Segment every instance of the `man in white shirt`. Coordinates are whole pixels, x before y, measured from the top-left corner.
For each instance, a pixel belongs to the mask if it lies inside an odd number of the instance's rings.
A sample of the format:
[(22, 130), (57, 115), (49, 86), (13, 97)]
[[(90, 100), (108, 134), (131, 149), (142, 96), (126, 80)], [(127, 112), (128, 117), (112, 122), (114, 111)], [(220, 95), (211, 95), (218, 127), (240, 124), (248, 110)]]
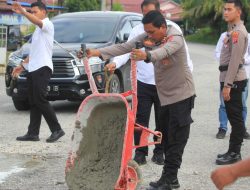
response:
[[(227, 126), (228, 120), (225, 108), (225, 106), (223, 98), (221, 92), (220, 93), (220, 99), (219, 116), (219, 120), (220, 124), (218, 132), (216, 135), (216, 138), (220, 139), (224, 139), (227, 131)], [(226, 37), (227, 32), (223, 32), (225, 33), (222, 33), (217, 43), (215, 51), (215, 57), (218, 62), (219, 62), (220, 58), (221, 50), (224, 43), (225, 42), (223, 42)], [(246, 102), (247, 104), (248, 90), (248, 82), (246, 86), (244, 91), (242, 93), (243, 113), (242, 111), (244, 121), (245, 123), (245, 127), (246, 127), (247, 107)], [(249, 79), (250, 73), (250, 40), (248, 40), (248, 48), (246, 53), (244, 57), (245, 59), (244, 67), (247, 75), (248, 80)], [(250, 139), (250, 135), (246, 130), (244, 137), (244, 139)], [(248, 39), (250, 39), (250, 34), (248, 34)]]
[[(158, 116), (159, 118), (159, 110), (160, 104), (155, 84), (154, 67), (152, 63), (147, 63), (146, 65), (144, 61), (137, 61), (137, 83), (138, 91), (137, 89), (138, 104), (137, 109), (136, 122), (143, 126), (148, 127), (152, 105), (154, 104), (155, 118), (156, 131), (162, 131), (160, 126)], [(106, 65), (106, 66), (111, 72), (118, 68), (127, 63), (130, 57), (130, 54), (126, 54), (114, 58), (113, 62)], [(141, 9), (144, 16), (150, 11), (155, 10), (160, 10), (160, 5), (158, 0), (144, 0), (141, 5)], [(148, 146), (144, 147), (140, 147), (135, 150), (135, 155), (134, 160), (140, 165), (146, 164), (146, 157), (148, 154)], [(163, 149), (163, 145), (161, 144), (159, 145), (155, 145), (154, 154), (151, 160), (155, 163), (159, 165), (164, 165)], [(141, 23), (134, 27), (129, 37), (128, 41), (129, 41), (143, 33), (145, 33), (143, 24)], [(134, 140), (136, 145), (138, 145), (140, 140), (140, 132), (135, 132)], [(175, 23), (168, 20), (166, 25), (172, 26), (180, 31), (181, 31), (180, 27)], [(193, 65), (191, 60), (189, 54), (187, 54), (187, 58), (189, 67), (192, 72), (193, 69)], [(186, 49), (188, 49), (186, 42), (185, 44)]]
[(28, 70), (27, 80), (28, 86), (28, 92), (30, 107), (30, 123), (28, 127), (28, 132), (23, 136), (17, 137), (16, 140), (21, 141), (39, 141), (39, 133), (41, 121), (43, 115), (52, 133), (50, 137), (46, 139), (46, 142), (54, 142), (56, 141), (65, 134), (60, 125), (58, 121), (55, 113), (52, 107), (46, 98), (48, 84), (53, 71), (52, 54), (54, 35), (54, 27), (52, 22), (48, 19), (47, 14), (46, 6), (41, 2), (35, 2), (31, 4), (31, 13), (27, 12), (19, 3), (15, 2), (13, 4), (12, 10), (18, 14), (22, 14), (24, 16), (34, 24), (36, 25), (36, 29), (32, 36), (32, 39), (29, 56), (17, 67), (13, 71), (12, 76), (17, 77), (24, 70)]

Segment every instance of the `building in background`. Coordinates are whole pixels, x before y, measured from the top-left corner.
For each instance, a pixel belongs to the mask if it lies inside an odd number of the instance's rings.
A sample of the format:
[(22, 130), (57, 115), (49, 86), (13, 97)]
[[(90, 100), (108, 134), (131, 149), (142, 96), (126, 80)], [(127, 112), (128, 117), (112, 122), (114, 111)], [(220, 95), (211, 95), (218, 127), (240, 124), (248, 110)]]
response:
[[(3, 42), (7, 35), (7, 44), (8, 50), (14, 50), (20, 47), (22, 43), (22, 39), (21, 32), (22, 31), (26, 30), (29, 24), (30, 25), (31, 24), (26, 17), (22, 16), (24, 15), (17, 14), (12, 11), (12, 7), (13, 1), (11, 0), (0, 0), (0, 26), (7, 28), (4, 33), (2, 29), (1, 31), (0, 42)], [(60, 13), (60, 11), (64, 10), (64, 7), (62, 6), (63, 0), (40, 0), (47, 5), (48, 11), (55, 15), (56, 14)], [(36, 0), (15, 0), (18, 2), (29, 11), (30, 9), (31, 3), (38, 1)], [(0, 46), (4, 46), (3, 43)]]
[[(182, 16), (183, 10), (180, 4), (177, 3), (171, 0), (159, 0), (159, 1), (161, 5), (161, 9), (166, 18), (173, 21), (179, 23), (180, 21), (181, 23), (183, 19)], [(107, 8), (110, 9), (112, 3), (119, 3), (123, 6), (123, 10), (129, 12), (134, 12), (141, 13), (141, 9), (140, 5), (142, 1), (143, 0), (106, 0)]]

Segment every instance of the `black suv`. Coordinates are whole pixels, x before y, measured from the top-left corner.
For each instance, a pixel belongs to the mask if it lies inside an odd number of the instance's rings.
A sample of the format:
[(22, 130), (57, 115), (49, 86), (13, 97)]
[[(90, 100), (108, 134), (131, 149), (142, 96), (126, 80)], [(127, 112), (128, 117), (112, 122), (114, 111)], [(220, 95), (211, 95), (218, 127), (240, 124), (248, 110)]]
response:
[[(53, 56), (52, 58), (54, 67), (54, 72), (49, 83), (47, 99), (51, 101), (58, 100), (68, 100), (73, 101), (78, 100), (82, 100), (91, 93), (91, 92), (85, 71), (83, 65), (69, 53), (69, 51), (74, 54), (76, 50), (80, 49), (82, 43), (86, 44), (88, 48), (98, 48), (108, 46), (117, 43), (121, 43), (127, 40), (130, 32), (134, 26), (141, 22), (142, 15), (134, 13), (122, 12), (110, 12), (92, 11), (88, 12), (69, 13), (58, 15), (52, 19), (55, 29), (55, 40), (61, 44), (59, 46), (54, 43)], [(29, 53), (30, 42), (25, 44), (18, 50), (10, 54), (6, 68), (5, 79), (7, 95), (11, 96), (15, 107), (18, 110), (25, 110), (29, 109), (26, 78), (27, 72), (23, 72), (15, 81), (11, 76), (12, 69), (21, 63), (19, 62), (26, 57)], [(114, 75), (110, 83), (110, 87), (109, 91), (113, 93), (119, 93), (130, 89), (130, 64), (127, 64), (116, 70)], [(105, 79), (103, 69), (106, 63), (97, 57), (94, 57), (89, 60), (92, 70), (99, 92), (104, 92), (105, 84)]]
[(8, 26), (8, 31), (7, 46), (7, 50), (10, 51), (16, 50), (20, 48), (22, 44), (22, 38), (20, 28), (19, 26)]

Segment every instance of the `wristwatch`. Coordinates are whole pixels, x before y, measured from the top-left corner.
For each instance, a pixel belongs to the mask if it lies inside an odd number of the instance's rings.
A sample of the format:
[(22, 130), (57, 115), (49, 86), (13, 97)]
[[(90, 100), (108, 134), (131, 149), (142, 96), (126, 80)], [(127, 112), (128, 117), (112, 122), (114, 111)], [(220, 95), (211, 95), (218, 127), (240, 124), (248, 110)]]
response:
[(146, 50), (146, 59), (144, 60), (146, 63), (150, 63), (151, 61), (151, 55), (148, 50), (147, 52)]
[(24, 66), (23, 65), (24, 60), (22, 60), (20, 64), (21, 67), (25, 70), (26, 70)]

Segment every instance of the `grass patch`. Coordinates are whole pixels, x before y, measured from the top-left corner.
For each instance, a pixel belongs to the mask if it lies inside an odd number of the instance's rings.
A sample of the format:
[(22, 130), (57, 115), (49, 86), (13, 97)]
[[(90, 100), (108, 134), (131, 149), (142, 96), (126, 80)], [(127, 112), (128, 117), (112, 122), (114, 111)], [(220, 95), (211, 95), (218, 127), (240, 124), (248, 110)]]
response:
[(211, 29), (212, 28), (207, 27), (206, 28), (202, 28), (197, 31), (196, 33), (191, 35), (185, 36), (186, 41), (199, 43), (208, 44), (214, 44), (214, 46), (217, 42), (219, 38), (219, 34)]

